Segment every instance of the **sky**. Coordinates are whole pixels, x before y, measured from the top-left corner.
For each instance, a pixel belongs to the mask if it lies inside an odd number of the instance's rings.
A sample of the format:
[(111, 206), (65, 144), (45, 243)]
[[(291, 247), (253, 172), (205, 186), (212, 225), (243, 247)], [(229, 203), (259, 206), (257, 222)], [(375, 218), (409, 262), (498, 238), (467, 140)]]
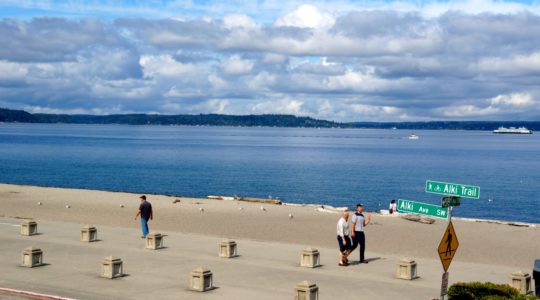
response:
[(209, 1), (96, 1), (0, 1), (0, 107), (24, 110), (37, 113), (98, 114), (148, 113), (171, 114), (291, 114), (337, 121), (519, 120), (540, 120), (540, 2), (479, 0), (447, 1), (358, 1), (348, 0), (326, 1)]

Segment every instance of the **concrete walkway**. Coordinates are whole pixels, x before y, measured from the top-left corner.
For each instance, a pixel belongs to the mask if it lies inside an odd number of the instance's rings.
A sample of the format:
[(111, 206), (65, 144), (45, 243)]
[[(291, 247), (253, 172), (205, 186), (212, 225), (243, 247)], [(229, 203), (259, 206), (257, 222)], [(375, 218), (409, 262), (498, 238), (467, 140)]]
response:
[[(395, 279), (394, 275), (399, 257), (383, 256), (367, 252), (370, 263), (345, 267), (337, 267), (337, 250), (332, 248), (320, 248), (322, 267), (313, 269), (299, 267), (301, 250), (307, 246), (264, 242), (237, 239), (239, 257), (231, 259), (218, 258), (218, 248), (221, 238), (168, 232), (160, 232), (169, 235), (164, 238), (165, 249), (157, 250), (144, 249), (145, 242), (140, 237), (140, 232), (131, 228), (97, 226), (99, 242), (87, 243), (79, 242), (81, 224), (37, 221), (40, 234), (35, 236), (21, 236), (19, 226), (22, 220), (0, 217), (0, 287), (24, 290), (79, 299), (197, 299), (293, 299), (295, 285), (306, 279), (319, 285), (320, 299), (430, 299), (438, 297), (442, 270), (439, 260), (417, 259), (420, 279), (412, 281)], [(450, 282), (475, 280), (508, 283), (508, 275), (515, 269), (470, 263), (461, 263), (457, 261), (452, 263), (450, 270)], [(189, 272), (200, 266), (208, 268), (213, 272), (216, 289), (204, 294), (188, 290)], [(124, 262), (124, 271), (128, 276), (112, 280), (99, 278), (102, 259), (110, 255), (120, 257)], [(28, 245), (43, 249), (45, 266), (34, 268), (20, 267), (21, 253)], [(351, 257), (354, 262), (358, 255), (356, 251)]]

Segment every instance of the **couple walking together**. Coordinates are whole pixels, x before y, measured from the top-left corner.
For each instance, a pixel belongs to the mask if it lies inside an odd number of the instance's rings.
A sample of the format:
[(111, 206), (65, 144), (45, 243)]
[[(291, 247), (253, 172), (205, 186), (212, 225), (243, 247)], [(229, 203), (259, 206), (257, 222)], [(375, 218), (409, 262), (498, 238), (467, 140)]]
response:
[(348, 222), (349, 214), (347, 211), (343, 213), (337, 224), (337, 238), (339, 246), (339, 266), (349, 266), (348, 257), (354, 249), (359, 246), (359, 254), (360, 256), (359, 263), (369, 263), (365, 259), (364, 255), (365, 253), (365, 239), (364, 228), (371, 222), (371, 214), (367, 214), (367, 219), (363, 213), (363, 204), (356, 204), (356, 211), (352, 218), (352, 227), (350, 227)]

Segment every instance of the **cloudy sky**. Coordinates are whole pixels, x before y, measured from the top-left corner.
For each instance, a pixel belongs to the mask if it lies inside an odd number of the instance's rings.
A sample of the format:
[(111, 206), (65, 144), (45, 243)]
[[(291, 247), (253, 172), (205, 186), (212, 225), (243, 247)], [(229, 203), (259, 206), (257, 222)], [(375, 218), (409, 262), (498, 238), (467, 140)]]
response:
[(273, 113), (303, 115), (339, 121), (504, 120), (540, 120), (540, 1), (515, 1), (469, 0), (452, 2), (420, 1), (241, 1), (127, 1), (0, 1), (0, 107), (23, 109), (31, 112), (108, 114), (125, 113), (197, 114), (201, 113), (254, 114)]

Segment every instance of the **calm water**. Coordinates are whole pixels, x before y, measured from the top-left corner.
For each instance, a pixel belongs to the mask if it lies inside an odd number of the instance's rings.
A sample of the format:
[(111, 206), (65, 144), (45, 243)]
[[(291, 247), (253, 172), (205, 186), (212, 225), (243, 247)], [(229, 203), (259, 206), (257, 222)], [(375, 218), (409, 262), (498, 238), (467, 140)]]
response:
[(462, 205), (454, 210), (455, 216), (522, 221), (540, 223), (540, 135), (495, 135), (488, 132), (460, 131), (417, 131), (420, 140), (408, 140), (409, 131), (395, 130), (325, 129), (244, 128), (205, 127), (89, 125), (0, 124), (0, 182), (18, 184), (181, 195), (204, 197), (208, 195), (232, 195), (262, 197), (278, 197), (286, 202), (327, 204), (337, 206), (351, 206), (360, 201), (366, 204), (368, 210), (385, 209), (392, 198), (403, 198), (436, 204), (440, 204), (440, 196), (424, 192), (425, 179), (429, 179), (481, 186), (481, 200), (462, 199)]

